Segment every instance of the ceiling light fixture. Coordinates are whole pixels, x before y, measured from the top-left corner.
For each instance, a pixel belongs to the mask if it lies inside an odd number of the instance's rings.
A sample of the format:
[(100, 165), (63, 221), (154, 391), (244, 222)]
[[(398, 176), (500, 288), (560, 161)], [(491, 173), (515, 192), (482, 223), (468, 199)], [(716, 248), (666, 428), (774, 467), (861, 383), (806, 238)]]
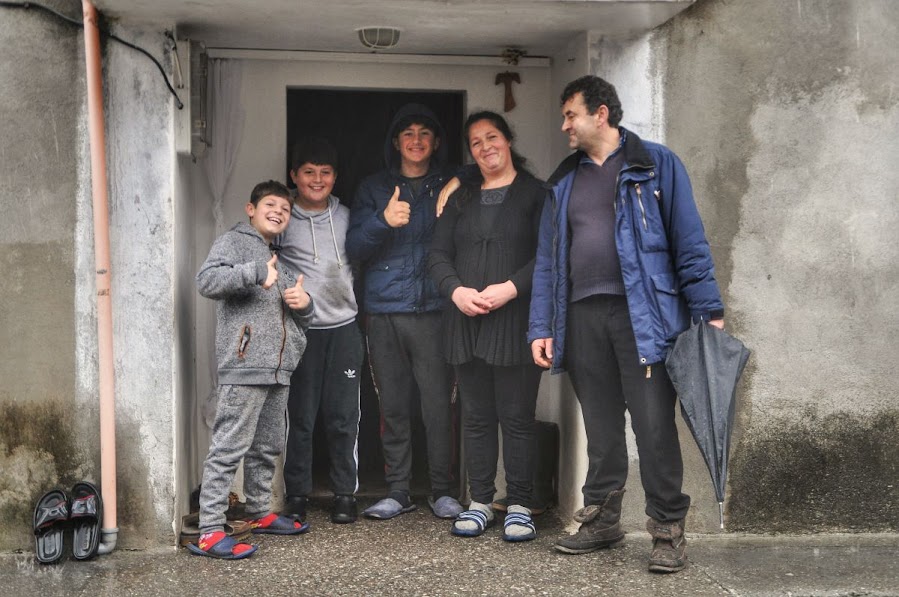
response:
[(377, 26), (370, 26), (357, 29), (358, 36), (361, 43), (368, 48), (375, 50), (391, 49), (397, 45), (399, 41), (401, 30), (395, 27)]

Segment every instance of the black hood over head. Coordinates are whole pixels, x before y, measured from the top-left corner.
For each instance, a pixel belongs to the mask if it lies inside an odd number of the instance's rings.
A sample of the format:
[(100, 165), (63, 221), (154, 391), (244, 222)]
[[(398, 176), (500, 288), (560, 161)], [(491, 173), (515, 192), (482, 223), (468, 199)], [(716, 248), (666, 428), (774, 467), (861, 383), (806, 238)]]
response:
[(400, 122), (408, 117), (421, 117), (433, 124), (435, 134), (440, 140), (437, 148), (432, 156), (430, 164), (430, 170), (442, 168), (446, 164), (448, 151), (447, 147), (445, 130), (433, 111), (421, 104), (415, 103), (408, 103), (401, 107), (394, 116), (389, 128), (384, 147), (385, 163), (390, 170), (399, 170), (401, 163), (401, 158), (399, 152), (394, 146), (393, 142), (396, 135), (399, 131), (398, 126)]

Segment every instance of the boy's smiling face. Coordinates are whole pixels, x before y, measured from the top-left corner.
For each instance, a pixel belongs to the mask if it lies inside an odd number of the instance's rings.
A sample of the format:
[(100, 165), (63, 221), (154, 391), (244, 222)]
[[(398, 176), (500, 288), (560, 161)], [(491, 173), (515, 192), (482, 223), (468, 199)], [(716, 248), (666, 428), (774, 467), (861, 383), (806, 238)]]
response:
[(327, 202), (336, 181), (336, 170), (332, 165), (324, 164), (314, 164), (307, 162), (289, 173), (297, 188), (297, 201), (301, 208), (312, 211), (322, 211), (327, 208)]
[(291, 205), (288, 199), (275, 195), (266, 195), (260, 199), (255, 207), (252, 203), (248, 203), (245, 208), (251, 224), (263, 237), (268, 242), (272, 242), (274, 238), (286, 229), (290, 216)]
[(434, 153), (440, 144), (433, 130), (422, 124), (412, 124), (403, 130), (398, 132), (394, 140), (394, 146), (401, 155), (402, 166), (408, 167), (422, 167), (427, 168)]

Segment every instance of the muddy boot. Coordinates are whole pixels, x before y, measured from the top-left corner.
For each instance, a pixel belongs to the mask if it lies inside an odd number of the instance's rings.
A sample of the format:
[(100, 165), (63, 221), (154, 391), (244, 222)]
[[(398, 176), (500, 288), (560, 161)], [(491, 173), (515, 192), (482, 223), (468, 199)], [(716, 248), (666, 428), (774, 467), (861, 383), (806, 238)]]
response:
[(647, 529), (653, 539), (653, 547), (649, 562), (649, 571), (653, 572), (666, 573), (676, 572), (682, 570), (686, 567), (687, 559), (685, 552), (686, 548), (686, 539), (684, 533), (684, 520), (661, 522), (650, 518), (647, 522)]
[(620, 524), (622, 500), (625, 489), (609, 492), (602, 504), (588, 506), (576, 512), (573, 519), (582, 524), (577, 533), (560, 539), (554, 545), (555, 549), (563, 553), (574, 554), (588, 553), (601, 548), (609, 547), (621, 541), (624, 537)]

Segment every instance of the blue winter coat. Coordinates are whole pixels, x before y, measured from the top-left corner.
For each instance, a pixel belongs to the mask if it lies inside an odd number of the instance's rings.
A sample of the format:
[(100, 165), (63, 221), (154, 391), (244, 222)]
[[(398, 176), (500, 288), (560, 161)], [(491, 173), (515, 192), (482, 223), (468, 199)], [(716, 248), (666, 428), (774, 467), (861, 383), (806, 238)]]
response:
[[(442, 310), (446, 303), (428, 273), (427, 259), (436, 220), (436, 203), (439, 192), (451, 175), (443, 170), (446, 159), (446, 143), (441, 143), (432, 157), (429, 173), (425, 176), (417, 195), (399, 174), (400, 156), (393, 145), (397, 124), (407, 115), (422, 115), (428, 117), (438, 128), (437, 134), (440, 139), (446, 137), (433, 113), (424, 106), (410, 103), (399, 111), (389, 129), (384, 148), (387, 168), (363, 180), (357, 190), (352, 208), (346, 242), (347, 254), (352, 261), (361, 263), (364, 276), (363, 308), (365, 312), (375, 314), (400, 313), (418, 313)], [(410, 203), (411, 211), (409, 224), (399, 228), (391, 228), (382, 215), (396, 187), (400, 187), (400, 200)]]
[[(674, 153), (660, 144), (643, 141), (635, 134), (620, 128), (624, 136), (624, 159), (617, 182), (615, 237), (640, 364), (647, 365), (662, 361), (677, 335), (689, 327), (691, 320), (723, 318), (723, 307), (708, 243), (694, 199), (689, 178), (682, 163)], [(528, 342), (541, 338), (553, 338), (553, 374), (564, 370), (570, 242), (568, 220), (568, 206), (577, 166), (585, 154), (576, 152), (563, 161), (547, 183), (550, 190), (542, 215), (530, 310)]]

